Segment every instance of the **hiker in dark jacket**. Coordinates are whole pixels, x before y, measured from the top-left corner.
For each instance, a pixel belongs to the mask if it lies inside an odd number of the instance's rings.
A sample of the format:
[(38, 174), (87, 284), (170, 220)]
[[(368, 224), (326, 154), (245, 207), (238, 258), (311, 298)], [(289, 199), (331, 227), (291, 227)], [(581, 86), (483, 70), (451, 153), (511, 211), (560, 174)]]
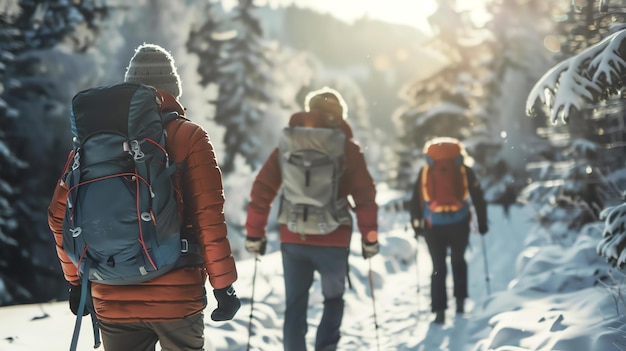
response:
[[(166, 124), (167, 138), (166, 148), (176, 167), (173, 179), (181, 226), (190, 230), (199, 246), (204, 264), (178, 268), (147, 282), (133, 285), (107, 285), (94, 282), (90, 284), (96, 314), (100, 322), (103, 343), (106, 350), (123, 351), (143, 351), (154, 350), (158, 341), (164, 350), (204, 350), (204, 310), (207, 304), (206, 284), (207, 280), (213, 288), (218, 307), (210, 317), (215, 320), (230, 320), (241, 306), (232, 285), (237, 280), (237, 273), (228, 238), (224, 212), (224, 197), (221, 174), (209, 136), (203, 128), (185, 118), (178, 118)], [(185, 110), (178, 101), (181, 91), (180, 80), (170, 54), (161, 47), (150, 44), (142, 44), (136, 51), (129, 64), (124, 81), (142, 83), (156, 87), (161, 97), (161, 111), (177, 111), (180, 116), (185, 116)], [(76, 267), (69, 258), (63, 247), (63, 224), (68, 190), (65, 183), (60, 181), (57, 185), (48, 210), (48, 221), (56, 242), (56, 248), (66, 280), (71, 283), (69, 301), (72, 312), (76, 315), (80, 292), (80, 280)]]
[[(411, 224), (415, 231), (415, 237), (424, 236), (432, 261), (433, 269), (431, 279), (431, 310), (436, 314), (434, 322), (441, 324), (445, 322), (445, 311), (448, 307), (446, 284), (447, 266), (446, 259), (449, 248), (454, 287), (453, 294), (456, 299), (456, 313), (464, 313), (464, 301), (468, 297), (467, 278), (467, 265), (464, 256), (469, 240), (471, 217), (470, 204), (474, 207), (477, 219), (479, 232), (482, 236), (488, 232), (487, 210), (482, 189), (472, 169), (466, 163), (468, 157), (462, 144), (456, 138), (434, 138), (426, 144), (424, 150), (428, 163), (420, 171), (414, 186), (410, 206)], [(444, 164), (441, 172), (437, 173), (437, 164), (443, 160), (450, 160), (449, 156), (453, 157), (449, 167)], [(451, 183), (445, 183), (448, 178)]]
[[(284, 351), (306, 351), (307, 315), (309, 290), (312, 285), (315, 270), (320, 273), (324, 304), (323, 315), (316, 335), (315, 350), (336, 350), (340, 337), (340, 329), (344, 307), (343, 297), (348, 269), (349, 246), (353, 228), (350, 218), (326, 235), (315, 234), (316, 229), (309, 229), (309, 233), (294, 232), (301, 223), (287, 218), (287, 223), (280, 224), (280, 237), (286, 296), (286, 305), (283, 332)], [(363, 153), (352, 137), (352, 131), (345, 120), (347, 109), (344, 101), (340, 94), (334, 90), (327, 88), (309, 93), (304, 103), (308, 111), (294, 114), (289, 121), (289, 127), (304, 127), (315, 128), (340, 129), (345, 137), (342, 150), (345, 157), (345, 170), (338, 181), (338, 199), (343, 204), (339, 210), (345, 214), (350, 208), (345, 198), (352, 196), (354, 203), (354, 210), (361, 235), (363, 257), (367, 259), (378, 253), (376, 191), (374, 182), (367, 168)], [(246, 228), (247, 232), (246, 248), (249, 252), (264, 255), (266, 246), (266, 228), (272, 202), (284, 185), (281, 169), (286, 166), (281, 159), (283, 155), (278, 148), (273, 151), (260, 170), (254, 181), (247, 210)], [(290, 217), (285, 214), (293, 205), (285, 201), (283, 192), (279, 217)], [(328, 187), (332, 187), (332, 174), (325, 178)], [(309, 219), (314, 217), (311, 209)]]

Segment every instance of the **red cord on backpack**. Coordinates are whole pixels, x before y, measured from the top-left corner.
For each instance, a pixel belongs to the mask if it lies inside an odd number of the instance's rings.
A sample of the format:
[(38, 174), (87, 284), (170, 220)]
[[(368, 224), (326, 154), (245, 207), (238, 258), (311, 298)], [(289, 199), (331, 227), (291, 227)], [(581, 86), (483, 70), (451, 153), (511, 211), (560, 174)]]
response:
[[(85, 248), (83, 250), (77, 263), (77, 267), (81, 267), (80, 266), (86, 253), (88, 249), (89, 245), (85, 245)], [(86, 273), (89, 274), (89, 272)]]
[(157, 142), (153, 140), (148, 138), (144, 138), (143, 140), (151, 143), (158, 147), (164, 154), (166, 158), (166, 166), (169, 167), (169, 154), (165, 148)]
[(138, 224), (139, 232), (139, 236), (138, 241), (142, 247), (146, 257), (154, 270), (157, 270), (157, 266), (153, 261), (149, 253), (144, 241), (143, 234), (140, 209), (140, 200), (139, 195), (140, 191), (139, 184), (139, 179), (143, 180), (148, 186), (150, 186), (145, 179), (141, 178), (137, 173), (136, 190), (136, 207)]

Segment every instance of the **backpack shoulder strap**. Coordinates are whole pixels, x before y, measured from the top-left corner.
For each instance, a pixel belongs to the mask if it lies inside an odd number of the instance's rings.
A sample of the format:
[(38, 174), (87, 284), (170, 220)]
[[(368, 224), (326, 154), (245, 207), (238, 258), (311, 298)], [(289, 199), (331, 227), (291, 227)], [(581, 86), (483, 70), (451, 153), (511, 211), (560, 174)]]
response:
[(169, 122), (173, 120), (181, 118), (182, 119), (189, 120), (186, 118), (181, 116), (178, 112), (174, 111), (170, 112), (167, 112), (163, 113), (162, 117), (162, 121), (164, 126)]
[(60, 178), (58, 182), (58, 184), (64, 185), (66, 182), (66, 178), (69, 171), (70, 164), (73, 159), (75, 153), (75, 149), (72, 149), (69, 153)]
[(468, 199), (469, 195), (469, 186), (468, 177), (465, 165), (463, 164), (459, 165), (460, 174), (463, 186), (462, 187), (462, 199)]
[(422, 201), (426, 202), (430, 202), (431, 200), (430, 195), (427, 190), (427, 181), (428, 175), (430, 168), (430, 164), (427, 163), (422, 169), (421, 171), (420, 180), (421, 181), (420, 188), (420, 193), (422, 196)]

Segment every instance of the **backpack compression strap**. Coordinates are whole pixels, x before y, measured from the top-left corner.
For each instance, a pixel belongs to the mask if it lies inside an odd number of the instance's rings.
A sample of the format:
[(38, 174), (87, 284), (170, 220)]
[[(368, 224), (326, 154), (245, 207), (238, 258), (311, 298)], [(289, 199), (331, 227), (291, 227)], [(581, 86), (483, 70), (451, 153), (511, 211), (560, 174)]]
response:
[[(81, 280), (81, 296), (76, 316), (76, 320), (72, 338), (70, 347), (70, 351), (76, 351), (83, 315), (87, 302), (87, 290), (89, 287), (89, 271), (91, 264), (91, 260), (87, 257), (84, 262), (86, 269), (86, 273), (83, 273)], [(101, 345), (100, 332), (97, 317), (93, 307), (89, 310), (92, 323), (94, 339), (94, 349), (99, 347)]]

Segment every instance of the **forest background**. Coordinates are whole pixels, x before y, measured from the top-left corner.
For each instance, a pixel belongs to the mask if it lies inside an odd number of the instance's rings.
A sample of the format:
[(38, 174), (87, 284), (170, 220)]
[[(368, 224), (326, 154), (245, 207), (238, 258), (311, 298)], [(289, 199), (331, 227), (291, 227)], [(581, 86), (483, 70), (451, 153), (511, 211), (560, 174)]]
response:
[[(550, 111), (535, 105), (534, 118), (528, 117), (527, 98), (534, 84), (555, 64), (582, 51), (610, 33), (605, 27), (590, 28), (600, 14), (593, 0), (583, 8), (580, 1), (495, 0), (475, 1), (476, 7), (464, 8), (452, 0), (433, 1), (428, 14), (407, 0), (406, 11), (415, 13), (416, 25), (388, 22), (368, 15), (347, 21), (334, 15), (333, 7), (315, 8), (288, 3), (278, 6), (250, 0), (230, 1), (195, 1), (139, 0), (130, 5), (121, 0), (49, 1), (3, 0), (0, 7), (0, 306), (67, 299), (67, 283), (63, 280), (47, 221), (47, 204), (72, 145), (68, 116), (72, 96), (83, 89), (120, 82), (134, 49), (143, 42), (159, 44), (172, 52), (183, 81), (182, 101), (191, 119), (207, 128), (225, 176), (226, 213), (234, 256), (245, 259), (243, 223), (249, 188), (242, 189), (241, 184), (251, 184), (257, 169), (274, 147), (277, 134), (293, 112), (300, 110), (306, 92), (328, 85), (341, 91), (349, 105), (349, 120), (379, 187), (396, 190), (397, 197), (379, 201), (384, 211), (402, 211), (421, 162), (421, 147), (431, 137), (448, 135), (465, 141), (489, 202), (502, 205), (505, 211), (516, 202), (532, 203), (537, 210), (537, 220), (549, 227), (556, 222), (568, 222), (567, 231), (599, 219), (601, 209), (621, 203), (625, 177), (611, 176), (624, 168), (623, 129), (613, 124), (624, 120), (620, 99), (604, 99), (602, 108), (596, 103), (577, 110), (566, 123), (550, 123)], [(554, 243), (564, 239), (562, 233), (555, 229), (546, 234)]]

